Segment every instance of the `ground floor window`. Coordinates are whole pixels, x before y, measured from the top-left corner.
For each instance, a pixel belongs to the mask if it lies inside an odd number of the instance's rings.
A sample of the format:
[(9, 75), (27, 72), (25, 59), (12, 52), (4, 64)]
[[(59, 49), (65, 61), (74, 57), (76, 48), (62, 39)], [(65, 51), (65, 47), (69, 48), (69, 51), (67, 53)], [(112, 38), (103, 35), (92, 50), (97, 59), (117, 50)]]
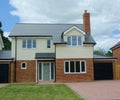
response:
[(27, 69), (27, 62), (21, 62), (21, 69)]
[(77, 74), (82, 73), (86, 73), (86, 61), (82, 60), (80, 61), (65, 61), (64, 64), (64, 71), (66, 74), (73, 73), (73, 74), (76, 73), (76, 74), (79, 73)]

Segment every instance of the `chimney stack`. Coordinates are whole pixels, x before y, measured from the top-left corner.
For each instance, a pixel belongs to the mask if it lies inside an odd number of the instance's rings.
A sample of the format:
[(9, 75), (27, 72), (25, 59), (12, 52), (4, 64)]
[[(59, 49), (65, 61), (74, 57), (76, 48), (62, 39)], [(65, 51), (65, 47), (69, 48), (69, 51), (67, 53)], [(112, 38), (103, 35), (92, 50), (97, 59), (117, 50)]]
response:
[(83, 18), (84, 30), (87, 34), (90, 34), (91, 33), (90, 24), (90, 13), (86, 12), (88, 11), (86, 9), (83, 15)]

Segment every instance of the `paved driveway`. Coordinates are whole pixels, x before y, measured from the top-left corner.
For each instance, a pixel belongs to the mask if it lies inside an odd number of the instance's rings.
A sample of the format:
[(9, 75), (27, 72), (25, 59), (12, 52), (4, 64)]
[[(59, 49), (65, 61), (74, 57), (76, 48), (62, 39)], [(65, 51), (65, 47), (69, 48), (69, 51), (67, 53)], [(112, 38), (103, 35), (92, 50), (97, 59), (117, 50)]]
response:
[(9, 84), (0, 83), (0, 88), (5, 86)]
[(85, 98), (85, 100), (120, 100), (120, 80), (111, 80), (107, 81), (101, 81), (87, 82), (71, 83), (67, 83), (68, 86), (74, 90), (79, 94)]

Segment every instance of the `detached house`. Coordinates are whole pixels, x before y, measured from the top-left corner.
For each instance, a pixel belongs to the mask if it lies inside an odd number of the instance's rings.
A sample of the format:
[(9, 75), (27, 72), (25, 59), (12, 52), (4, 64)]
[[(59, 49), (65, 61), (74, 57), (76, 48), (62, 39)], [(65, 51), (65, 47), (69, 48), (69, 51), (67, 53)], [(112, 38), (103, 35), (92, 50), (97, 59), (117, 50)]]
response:
[(84, 24), (40, 24), (24, 23), (16, 24), (12, 31), (11, 32), (10, 36), (12, 39), (12, 57), (15, 58), (15, 70), (16, 82), (32, 82), (47, 81), (52, 80), (58, 82), (63, 82), (84, 81), (89, 81), (93, 80), (93, 50), (95, 43), (91, 35), (90, 28), (90, 15), (86, 10), (83, 16)]
[[(83, 24), (48, 24), (26, 23), (20, 23), (16, 24), (10, 34), (10, 38), (12, 39), (12, 50), (8, 52), (11, 53), (10, 59), (8, 68), (10, 72), (6, 72), (8, 82), (40, 82), (44, 81), (63, 82), (74, 82), (89, 81), (105, 79), (116, 79), (115, 69), (116, 67), (116, 58), (114, 57), (110, 57), (95, 55), (93, 54), (94, 46), (96, 43), (91, 35), (90, 24), (90, 13), (89, 13), (85, 10), (85, 11), (83, 15)], [(6, 54), (7, 53), (3, 54), (5, 56)], [(4, 82), (6, 81), (2, 81), (0, 82)]]

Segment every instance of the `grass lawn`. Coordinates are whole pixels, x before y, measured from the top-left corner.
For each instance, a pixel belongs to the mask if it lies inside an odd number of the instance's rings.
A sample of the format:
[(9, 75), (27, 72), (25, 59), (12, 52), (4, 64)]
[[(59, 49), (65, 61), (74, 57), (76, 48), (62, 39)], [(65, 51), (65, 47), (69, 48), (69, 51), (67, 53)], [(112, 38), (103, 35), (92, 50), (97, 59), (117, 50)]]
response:
[(68, 87), (67, 86), (62, 84), (50, 85), (45, 85), (29, 84), (11, 84), (5, 87), (1, 88), (0, 89), (0, 100), (83, 100), (82, 98)]

